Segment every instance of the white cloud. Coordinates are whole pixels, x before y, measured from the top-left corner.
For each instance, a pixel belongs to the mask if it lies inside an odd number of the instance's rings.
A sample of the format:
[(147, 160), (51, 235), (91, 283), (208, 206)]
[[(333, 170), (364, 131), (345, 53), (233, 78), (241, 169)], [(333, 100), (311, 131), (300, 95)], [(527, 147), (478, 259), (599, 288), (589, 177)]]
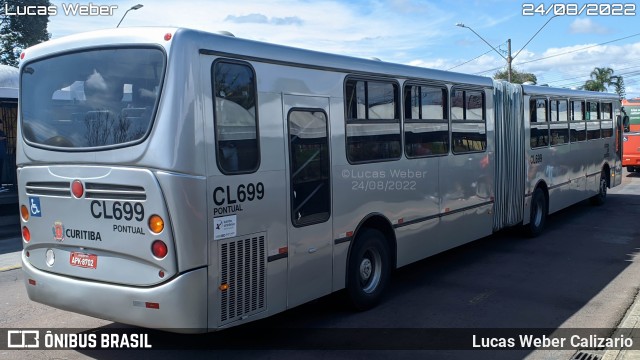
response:
[[(209, 31), (227, 30), (242, 38), (333, 53), (362, 57), (377, 57), (385, 61), (446, 70), (485, 52), (482, 56), (451, 71), (492, 76), (495, 71), (505, 67), (506, 61), (488, 48), (477, 47), (478, 40), (470, 32), (456, 29), (453, 24), (459, 21), (467, 22), (494, 46), (506, 37), (503, 27), (513, 22), (514, 13), (498, 10), (505, 6), (503, 1), (479, 0), (454, 8), (449, 4), (418, 0), (370, 0), (366, 1), (326, 0), (311, 1), (289, 0), (266, 1), (256, 0), (230, 1), (193, 0), (177, 4), (168, 0), (157, 0), (148, 3), (140, 10), (129, 12), (121, 26), (167, 26), (186, 27)], [(535, 51), (523, 50), (514, 61), (514, 68), (536, 74), (541, 81), (557, 86), (584, 81), (594, 67), (610, 66), (617, 71), (640, 59), (640, 43), (635, 44), (595, 46), (587, 50), (563, 54), (590, 45), (585, 44)], [(114, 16), (83, 17), (58, 15), (50, 18), (49, 29), (54, 38), (69, 34), (103, 28), (113, 28), (127, 9), (137, 2), (128, 0), (121, 2)], [(605, 19), (579, 18), (570, 23), (567, 17), (568, 32), (575, 34), (601, 34), (608, 32)], [(625, 81), (628, 93), (633, 89), (640, 92), (640, 81), (630, 76)], [(93, 4), (112, 4), (102, 0), (93, 0)], [(465, 48), (475, 49), (473, 54), (463, 54)], [(522, 64), (527, 61), (552, 56), (548, 59)], [(578, 35), (570, 35), (578, 41), (584, 37)], [(53, 0), (54, 5), (61, 6), (61, 0)], [(582, 78), (563, 81), (558, 80), (576, 77)], [(537, 44), (544, 43), (544, 39), (538, 38)], [(559, 24), (559, 19), (550, 25)], [(550, 39), (549, 44), (558, 43)]]
[(238, 16), (232, 15), (227, 16), (224, 21), (232, 22), (241, 24), (246, 23), (271, 24), (276, 25), (303, 25), (303, 20), (296, 16), (282, 17), (277, 17), (269, 18), (262, 14), (257, 14), (253, 14), (245, 15)]
[[(260, 0), (223, 1), (194, 0), (177, 5), (167, 0), (157, 0), (136, 11), (129, 11), (121, 26), (166, 26), (185, 27), (214, 32), (224, 30), (229, 31), (238, 37), (327, 52), (363, 57), (376, 56), (385, 61), (403, 62), (407, 53), (426, 48), (435, 43), (452, 27), (452, 13), (439, 9), (436, 5), (416, 0), (398, 0), (391, 2), (373, 0), (365, 3), (336, 0), (305, 1), (285, 0), (264, 2)], [(77, 32), (115, 27), (121, 15), (129, 8), (128, 4), (120, 5), (113, 17), (67, 17), (62, 14), (50, 18), (49, 30), (54, 38)], [(103, 4), (103, 0), (94, 0), (95, 5)], [(181, 11), (174, 11), (178, 5)], [(60, 1), (53, 2), (60, 6)]]
[(611, 32), (607, 28), (596, 23), (590, 18), (576, 18), (571, 24), (569, 30), (570, 34), (605, 34)]

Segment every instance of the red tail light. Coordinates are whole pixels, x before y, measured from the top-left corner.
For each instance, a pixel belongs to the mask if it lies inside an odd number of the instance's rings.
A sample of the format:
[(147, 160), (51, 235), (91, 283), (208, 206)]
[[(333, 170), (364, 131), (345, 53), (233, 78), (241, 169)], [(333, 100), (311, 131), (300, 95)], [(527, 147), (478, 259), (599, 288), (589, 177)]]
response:
[(25, 225), (22, 230), (22, 236), (24, 240), (24, 241), (28, 243), (30, 240), (30, 232), (29, 230)]
[(161, 259), (165, 257), (167, 255), (168, 251), (166, 244), (162, 241), (161, 240), (157, 240), (152, 243), (152, 252), (155, 257)]
[(83, 196), (84, 190), (82, 183), (78, 180), (74, 180), (76, 181), (73, 181), (71, 189), (72, 190), (72, 194), (77, 198), (81, 198)]

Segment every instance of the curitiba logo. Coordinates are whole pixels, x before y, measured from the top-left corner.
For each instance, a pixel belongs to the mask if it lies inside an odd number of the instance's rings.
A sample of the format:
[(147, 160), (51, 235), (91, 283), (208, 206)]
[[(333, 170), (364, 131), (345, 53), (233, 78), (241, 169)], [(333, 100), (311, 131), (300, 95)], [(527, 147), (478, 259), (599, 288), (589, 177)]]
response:
[(53, 237), (54, 235), (54, 240), (61, 242), (64, 240), (64, 226), (61, 221), (56, 221), (55, 223), (54, 221), (54, 226), (52, 227)]

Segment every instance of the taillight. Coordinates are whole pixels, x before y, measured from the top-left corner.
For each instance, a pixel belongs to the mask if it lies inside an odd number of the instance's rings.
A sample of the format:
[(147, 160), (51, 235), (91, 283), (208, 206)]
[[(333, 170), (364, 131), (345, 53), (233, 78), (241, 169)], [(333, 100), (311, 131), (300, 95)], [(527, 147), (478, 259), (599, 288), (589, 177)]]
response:
[(29, 212), (28, 208), (24, 205), (22, 205), (21, 208), (21, 216), (23, 220), (23, 221), (27, 222), (29, 219)]
[(157, 240), (152, 243), (152, 254), (157, 258), (161, 259), (165, 257), (167, 255), (168, 251), (166, 244), (162, 241), (161, 240)]
[(29, 230), (25, 225), (22, 230), (22, 236), (24, 240), (24, 241), (28, 243), (30, 240), (30, 232)]
[(77, 198), (81, 198), (84, 192), (83, 186), (81, 182), (82, 181), (76, 180), (74, 181), (73, 181), (71, 189), (72, 190), (72, 194)]

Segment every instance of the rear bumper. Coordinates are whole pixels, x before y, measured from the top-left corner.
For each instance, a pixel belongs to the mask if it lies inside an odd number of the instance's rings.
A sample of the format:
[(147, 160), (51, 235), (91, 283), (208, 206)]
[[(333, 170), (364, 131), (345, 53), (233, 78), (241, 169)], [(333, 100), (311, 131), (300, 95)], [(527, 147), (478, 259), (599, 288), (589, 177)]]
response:
[[(23, 254), (22, 264), (25, 275), (25, 284), (29, 298), (34, 301), (65, 310), (121, 323), (150, 328), (160, 329), (177, 332), (195, 333), (208, 331), (207, 316), (207, 268), (201, 268), (177, 276), (173, 279), (161, 285), (149, 288), (140, 288), (88, 281), (52, 274), (35, 268), (26, 261)], [(145, 307), (146, 302), (159, 303), (158, 309)], [(29, 279), (35, 280), (35, 285), (29, 284)]]
[(636, 167), (636, 166), (640, 167), (640, 155), (623, 155), (622, 162), (622, 166), (625, 167), (631, 166)]

